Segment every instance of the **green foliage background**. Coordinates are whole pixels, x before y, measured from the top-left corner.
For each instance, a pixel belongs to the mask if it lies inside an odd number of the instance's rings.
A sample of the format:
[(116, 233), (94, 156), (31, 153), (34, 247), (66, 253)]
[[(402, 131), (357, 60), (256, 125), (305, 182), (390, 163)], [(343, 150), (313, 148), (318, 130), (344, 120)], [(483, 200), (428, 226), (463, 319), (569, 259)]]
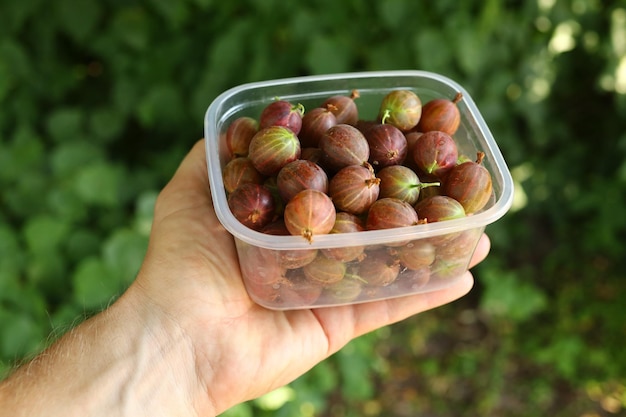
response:
[(415, 415), (582, 416), (624, 415), (626, 408), (625, 292), (626, 186), (626, 2), (590, 0), (484, 1), (361, 0), (298, 2), (267, 0), (127, 0), (6, 0), (0, 4), (0, 374), (41, 349), (55, 336), (112, 301), (132, 281), (145, 251), (155, 197), (191, 145), (202, 136), (203, 114), (214, 97), (225, 89), (245, 82), (301, 75), (370, 70), (421, 69), (441, 73), (461, 83), (476, 101), (502, 150), (516, 180), (516, 201), (509, 215), (487, 228), (494, 244), (489, 258), (475, 270), (476, 286), (470, 295), (452, 304), (364, 336), (287, 387), (228, 411), (226, 416), (411, 416)]

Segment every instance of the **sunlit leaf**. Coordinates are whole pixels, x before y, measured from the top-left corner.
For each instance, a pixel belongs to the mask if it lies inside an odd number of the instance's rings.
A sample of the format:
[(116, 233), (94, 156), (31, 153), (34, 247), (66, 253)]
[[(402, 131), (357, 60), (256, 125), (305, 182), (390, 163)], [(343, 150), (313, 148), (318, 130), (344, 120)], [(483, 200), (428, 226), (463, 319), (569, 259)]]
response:
[(541, 363), (548, 364), (554, 366), (564, 377), (569, 378), (575, 377), (577, 367), (580, 361), (587, 361), (586, 345), (579, 335), (564, 335), (557, 339), (553, 340), (550, 344), (535, 352), (537, 360)]
[(275, 411), (282, 407), (288, 402), (292, 401), (294, 399), (295, 395), (294, 389), (288, 386), (283, 386), (272, 391), (254, 400), (255, 404), (257, 404), (261, 409), (266, 410)]
[(252, 405), (248, 403), (240, 403), (230, 408), (221, 414), (220, 413), (220, 417), (254, 417), (255, 414)]
[(353, 400), (363, 400), (371, 397), (374, 388), (372, 378), (372, 363), (369, 355), (365, 355), (358, 353), (358, 346), (359, 340), (355, 340), (344, 349), (337, 353), (337, 362), (339, 367), (341, 378), (341, 389), (344, 396)]
[(327, 393), (331, 392), (337, 388), (340, 381), (336, 370), (331, 362), (327, 361), (317, 364), (310, 372), (311, 379), (315, 381), (315, 389), (321, 394)]
[(144, 236), (148, 236), (151, 230), (155, 204), (158, 193), (153, 191), (148, 191), (141, 194), (137, 199), (136, 203), (135, 226), (136, 231)]
[(481, 308), (486, 312), (495, 316), (517, 322), (528, 320), (534, 315), (542, 311), (547, 305), (547, 297), (543, 292), (532, 283), (523, 281), (512, 271), (504, 271), (496, 269), (489, 269), (481, 276), (486, 287), (481, 300)]

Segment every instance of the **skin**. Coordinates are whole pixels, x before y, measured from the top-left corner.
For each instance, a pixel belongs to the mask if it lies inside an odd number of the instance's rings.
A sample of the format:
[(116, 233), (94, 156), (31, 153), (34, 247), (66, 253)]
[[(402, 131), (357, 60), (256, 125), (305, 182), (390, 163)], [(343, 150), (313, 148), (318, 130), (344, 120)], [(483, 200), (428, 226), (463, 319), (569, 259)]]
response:
[[(256, 305), (247, 295), (242, 282), (233, 240), (216, 218), (209, 193), (203, 141), (199, 141), (185, 158), (172, 179), (158, 196), (148, 251), (136, 280), (118, 300), (105, 310), (72, 329), (41, 354), (17, 370), (0, 384), (0, 416), (200, 416), (215, 416), (237, 404), (260, 396), (292, 381), (360, 335), (450, 302), (466, 294), (474, 283), (468, 271), (456, 285), (436, 292), (356, 305), (291, 311), (271, 311)], [(470, 264), (475, 265), (487, 256), (491, 244), (484, 234)]]

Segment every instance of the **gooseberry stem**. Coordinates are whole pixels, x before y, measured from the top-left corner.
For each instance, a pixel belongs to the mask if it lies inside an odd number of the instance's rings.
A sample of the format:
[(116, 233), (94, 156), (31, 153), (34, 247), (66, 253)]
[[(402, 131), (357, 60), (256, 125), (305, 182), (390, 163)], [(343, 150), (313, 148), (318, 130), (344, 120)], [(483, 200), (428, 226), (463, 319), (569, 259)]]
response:
[(382, 118), (381, 119), (381, 124), (385, 124), (386, 120), (391, 116), (391, 111), (388, 109), (386, 109), (383, 114)]
[(433, 186), (439, 186), (442, 184), (439, 182), (433, 182), (431, 183), (421, 183), (414, 185), (414, 187), (418, 187), (421, 191), (421, 189)]

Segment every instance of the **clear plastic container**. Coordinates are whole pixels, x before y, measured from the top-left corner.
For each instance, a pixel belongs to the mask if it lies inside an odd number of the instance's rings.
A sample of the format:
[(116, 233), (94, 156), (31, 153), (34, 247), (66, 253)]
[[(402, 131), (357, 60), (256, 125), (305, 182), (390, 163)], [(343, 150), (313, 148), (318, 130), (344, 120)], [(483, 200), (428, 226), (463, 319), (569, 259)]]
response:
[[(454, 284), (467, 269), (478, 241), (486, 226), (502, 217), (512, 205), (513, 181), (504, 159), (492, 135), (470, 95), (457, 83), (441, 75), (422, 71), (382, 71), (300, 77), (245, 84), (225, 91), (210, 104), (205, 117), (206, 151), (211, 192), (216, 214), (222, 224), (234, 237), (244, 282), (251, 299), (266, 308), (282, 310), (331, 306), (385, 299), (436, 290)], [(303, 104), (306, 109), (317, 107), (330, 95), (349, 95), (354, 89), (359, 91), (358, 106), (360, 119), (372, 120), (376, 118), (382, 97), (394, 89), (408, 89), (417, 93), (423, 104), (432, 99), (443, 97), (451, 99), (460, 91), (464, 98), (457, 104), (461, 114), (461, 125), (454, 135), (460, 154), (475, 155), (479, 151), (484, 152), (483, 165), (492, 173), (493, 195), (485, 209), (464, 218), (392, 229), (321, 235), (308, 242), (300, 236), (276, 236), (255, 231), (241, 224), (229, 210), (222, 174), (228, 155), (225, 143), (225, 133), (231, 121), (243, 115), (258, 118), (263, 108), (277, 98)], [(346, 275), (338, 282), (322, 285), (308, 280), (303, 267), (286, 267), (292, 259), (321, 256), (337, 248), (364, 250), (356, 260), (345, 262)], [(362, 279), (359, 269), (368, 269), (365, 260), (396, 253), (413, 248), (417, 254), (432, 254), (433, 260), (428, 266), (409, 269), (400, 263), (397, 277), (391, 282), (380, 282), (376, 279)]]

